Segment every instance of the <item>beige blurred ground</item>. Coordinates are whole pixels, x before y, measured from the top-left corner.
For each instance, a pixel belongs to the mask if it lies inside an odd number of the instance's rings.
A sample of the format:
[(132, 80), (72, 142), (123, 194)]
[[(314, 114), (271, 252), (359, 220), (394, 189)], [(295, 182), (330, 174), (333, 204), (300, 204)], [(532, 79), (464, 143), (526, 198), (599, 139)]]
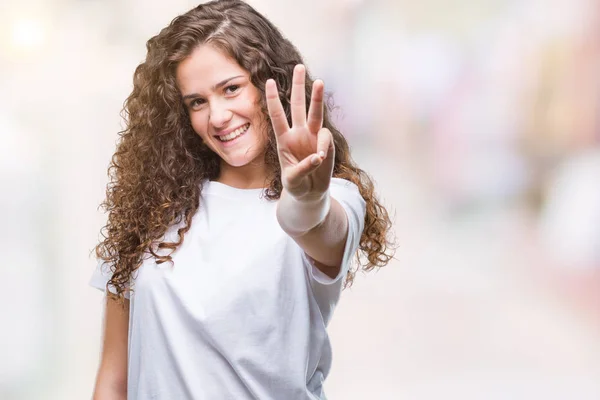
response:
[[(311, 70), (325, 81), (340, 106), (339, 123), (352, 144), (356, 161), (376, 178), (379, 192), (394, 214), (399, 247), (394, 263), (377, 272), (358, 276), (355, 285), (344, 292), (330, 327), (335, 359), (326, 387), (329, 399), (499, 399), (600, 400), (600, 169), (599, 165), (600, 127), (600, 5), (593, 1), (539, 0), (522, 1), (428, 0), (423, 2), (339, 0), (302, 2), (263, 0), (250, 2), (271, 18), (302, 51)], [(131, 74), (144, 55), (144, 42), (174, 16), (196, 4), (189, 1), (10, 0), (0, 4), (0, 174), (3, 265), (0, 274), (5, 283), (0, 299), (0, 399), (89, 399), (100, 352), (102, 294), (86, 285), (95, 263), (89, 255), (105, 217), (96, 209), (104, 194), (107, 167), (119, 129), (119, 110), (131, 87)]]
[[(389, 200), (405, 211), (398, 214), (401, 247), (398, 253), (398, 262), (375, 275), (358, 279), (355, 287), (345, 294), (330, 329), (336, 357), (329, 384), (331, 398), (348, 399), (570, 399), (600, 399), (600, 316), (597, 302), (592, 312), (585, 312), (574, 304), (575, 299), (559, 294), (560, 287), (547, 281), (548, 275), (532, 268), (536, 251), (529, 241), (526, 219), (519, 210), (494, 210), (474, 214), (457, 221), (448, 221), (431, 214), (434, 207), (416, 193), (406, 193)], [(378, 169), (382, 188), (412, 186), (409, 177), (400, 178)]]

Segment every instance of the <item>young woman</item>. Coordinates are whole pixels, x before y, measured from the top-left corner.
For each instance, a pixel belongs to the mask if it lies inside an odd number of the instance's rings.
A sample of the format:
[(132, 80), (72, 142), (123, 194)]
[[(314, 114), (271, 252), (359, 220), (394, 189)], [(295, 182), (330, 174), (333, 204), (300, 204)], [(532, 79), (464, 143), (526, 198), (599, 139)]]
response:
[(90, 284), (107, 292), (103, 350), (94, 393), (94, 399), (325, 399), (322, 385), (331, 367), (331, 350), (326, 328), (344, 285), (351, 284), (356, 268), (349, 268), (355, 254), (365, 271), (385, 265), (391, 258), (389, 214), (374, 196), (372, 180), (352, 162), (347, 142), (332, 124), (323, 101), (324, 83), (310, 78), (296, 49), (268, 20), (242, 1), (224, 0), (204, 4), (180, 16), (147, 43), (147, 57), (134, 73), (134, 88), (125, 105), (127, 123), (109, 168), (111, 179), (103, 205), (109, 213), (103, 241), (95, 248), (99, 262)]

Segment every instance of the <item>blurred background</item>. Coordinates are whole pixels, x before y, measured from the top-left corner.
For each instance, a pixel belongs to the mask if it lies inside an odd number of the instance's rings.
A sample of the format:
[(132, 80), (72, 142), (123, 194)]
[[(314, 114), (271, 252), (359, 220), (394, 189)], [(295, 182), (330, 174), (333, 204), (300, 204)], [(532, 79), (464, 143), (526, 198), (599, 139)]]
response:
[[(600, 1), (588, 0), (255, 0), (249, 2), (281, 28), (304, 55), (311, 73), (323, 79), (338, 106), (335, 117), (351, 144), (356, 161), (375, 178), (380, 196), (393, 214), (399, 247), (394, 262), (376, 273), (358, 275), (353, 287), (344, 291), (330, 327), (335, 362), (325, 387), (330, 400), (387, 399), (537, 399), (600, 400)], [(122, 125), (119, 111), (132, 86), (132, 71), (145, 57), (145, 41), (198, 2), (183, 0), (3, 0), (0, 4), (0, 198), (2, 254), (0, 304), (0, 399), (82, 399), (91, 397), (100, 350), (103, 294), (87, 285), (96, 262), (90, 255), (106, 218), (98, 208), (107, 184), (106, 170)]]

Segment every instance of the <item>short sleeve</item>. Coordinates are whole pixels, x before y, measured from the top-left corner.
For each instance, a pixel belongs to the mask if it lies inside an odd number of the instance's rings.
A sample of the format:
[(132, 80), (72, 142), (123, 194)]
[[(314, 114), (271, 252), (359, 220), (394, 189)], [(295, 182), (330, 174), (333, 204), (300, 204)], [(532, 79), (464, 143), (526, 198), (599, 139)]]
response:
[(348, 272), (354, 255), (358, 249), (360, 240), (364, 227), (364, 221), (366, 210), (366, 203), (355, 184), (349, 181), (338, 178), (332, 178), (330, 186), (330, 193), (331, 197), (338, 201), (343, 208), (346, 214), (348, 222), (348, 235), (346, 241), (343, 257), (340, 270), (336, 277), (331, 278), (318, 269), (310, 259), (306, 256), (310, 266), (309, 271), (311, 278), (317, 283), (321, 285), (331, 285), (337, 282), (341, 282)]
[[(106, 286), (113, 274), (108, 264), (103, 260), (98, 260), (97, 266), (93, 272), (90, 280), (89, 285), (102, 291), (105, 292), (107, 287)], [(109, 285), (108, 289), (109, 289), (111, 293), (115, 294), (117, 293), (115, 288), (113, 285)], [(124, 296), (128, 300), (130, 297), (129, 291), (125, 291)]]

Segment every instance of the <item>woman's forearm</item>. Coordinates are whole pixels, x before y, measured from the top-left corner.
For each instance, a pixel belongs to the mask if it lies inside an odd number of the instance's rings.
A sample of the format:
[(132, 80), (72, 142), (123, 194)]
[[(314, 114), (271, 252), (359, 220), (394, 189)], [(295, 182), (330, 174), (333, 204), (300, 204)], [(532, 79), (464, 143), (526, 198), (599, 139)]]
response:
[(322, 198), (310, 199), (295, 199), (284, 189), (277, 205), (277, 218), (283, 230), (293, 238), (311, 258), (325, 266), (336, 268), (340, 266), (348, 232), (348, 221), (343, 207), (334, 199), (330, 197), (328, 190)]

